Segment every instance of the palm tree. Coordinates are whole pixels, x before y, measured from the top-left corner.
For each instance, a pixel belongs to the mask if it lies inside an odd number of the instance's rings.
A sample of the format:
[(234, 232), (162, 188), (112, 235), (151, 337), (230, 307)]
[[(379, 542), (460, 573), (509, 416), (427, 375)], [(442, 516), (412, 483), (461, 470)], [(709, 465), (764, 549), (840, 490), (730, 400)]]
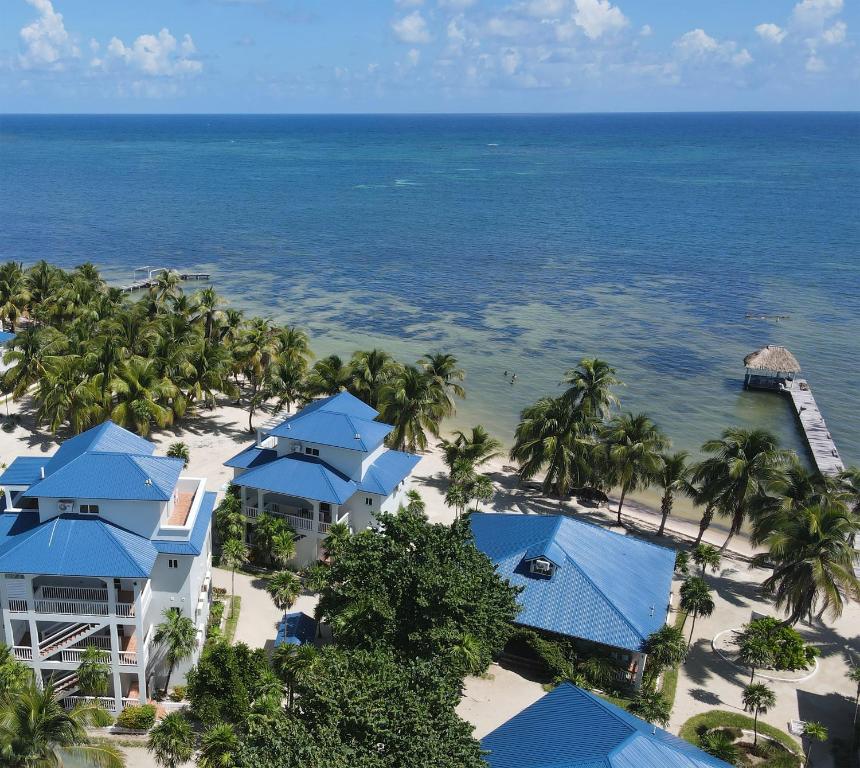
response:
[(692, 552), (692, 558), (695, 563), (701, 570), (701, 576), (704, 580), (706, 569), (710, 568), (713, 573), (717, 572), (720, 566), (722, 556), (720, 550), (708, 544), (699, 543), (694, 546)]
[(150, 731), (146, 749), (152, 754), (156, 764), (165, 768), (174, 768), (190, 760), (194, 753), (194, 735), (190, 724), (181, 712), (173, 712), (164, 716), (160, 722)]
[(672, 510), (675, 494), (681, 492), (692, 496), (693, 491), (689, 483), (689, 478), (691, 470), (687, 463), (688, 454), (682, 451), (671, 454), (662, 454), (662, 462), (656, 480), (658, 485), (663, 491), (661, 502), (661, 522), (656, 535), (663, 535), (666, 522)]
[(757, 743), (757, 721), (760, 714), (766, 714), (769, 709), (775, 706), (776, 701), (774, 691), (766, 685), (762, 683), (752, 683), (744, 687), (742, 699), (745, 710), (754, 714), (754, 747)]
[(317, 361), (311, 369), (306, 381), (307, 391), (311, 397), (335, 395), (347, 389), (351, 380), (351, 370), (338, 355), (333, 354)]
[[(860, 666), (852, 666), (847, 673), (848, 678), (853, 682), (856, 683), (855, 704), (853, 724), (856, 728), (858, 713), (858, 707), (860, 707)], [(0, 692), (2, 692), (2, 687), (0, 687)]]
[(85, 726), (96, 723), (105, 710), (95, 705), (82, 705), (67, 711), (60, 702), (58, 693), (49, 682), (41, 690), (31, 675), (25, 686), (10, 699), (4, 702), (0, 714), (0, 758), (8, 768), (37, 768), (41, 766), (60, 767), (73, 764), (98, 768), (121, 768), (126, 764), (123, 755), (113, 745), (89, 743)]
[(276, 607), (284, 612), (284, 618), (286, 618), (286, 613), (292, 606), (301, 593), (301, 581), (295, 573), (285, 570), (276, 573), (266, 582), (266, 589)]
[(602, 434), (609, 464), (612, 469), (616, 483), (620, 486), (621, 492), (617, 513), (617, 524), (621, 525), (621, 512), (626, 495), (630, 491), (644, 488), (651, 484), (659, 473), (661, 464), (661, 451), (668, 447), (669, 441), (645, 414), (636, 415), (630, 413), (614, 417)]
[(193, 621), (189, 617), (183, 616), (180, 610), (176, 608), (166, 608), (163, 613), (164, 621), (157, 625), (153, 640), (157, 646), (163, 646), (165, 650), (164, 654), (169, 663), (169, 667), (164, 689), (166, 695), (175, 664), (192, 657), (197, 645), (196, 628)]
[(700, 577), (693, 576), (684, 581), (680, 589), (680, 607), (686, 614), (681, 627), (682, 631), (688, 615), (692, 614), (692, 622), (690, 636), (688, 642), (688, 650), (691, 645), (696, 621), (699, 616), (708, 617), (714, 612), (715, 604), (711, 592), (706, 582)]
[(235, 570), (248, 561), (248, 548), (240, 538), (233, 538), (223, 542), (221, 550), (221, 564), (231, 569), (231, 610), (234, 602), (235, 588)]
[(272, 394), (277, 400), (276, 411), (286, 408), (288, 414), (292, 403), (301, 400), (307, 394), (306, 381), (307, 367), (304, 360), (298, 361), (283, 359), (280, 355), (271, 366), (269, 370), (269, 381)]
[(436, 352), (425, 355), (417, 361), (417, 364), (431, 380), (431, 388), (442, 416), (448, 417), (455, 415), (454, 397), (462, 399), (466, 396), (465, 390), (459, 382), (465, 380), (465, 372), (459, 367), (455, 356), (447, 353)]
[(111, 676), (111, 670), (109, 664), (110, 655), (105, 651), (90, 645), (85, 648), (81, 654), (77, 675), (79, 686), (85, 695), (92, 696), (103, 696), (107, 691)]
[(815, 741), (824, 742), (828, 737), (828, 729), (819, 722), (809, 721), (804, 724), (803, 731), (803, 735), (808, 741), (808, 745), (805, 754), (805, 762), (807, 766), (811, 765), (811, 753)]
[(391, 356), (383, 350), (374, 348), (368, 351), (358, 351), (354, 353), (349, 365), (351, 379), (348, 387), (350, 392), (361, 399), (373, 408), (377, 408), (382, 387), (396, 371), (397, 365)]
[(203, 336), (204, 346), (207, 346), (212, 341), (217, 321), (222, 313), (220, 308), (221, 300), (214, 288), (210, 286), (208, 286), (197, 293), (195, 298), (197, 311), (203, 322), (204, 328)]
[(224, 723), (212, 727), (205, 731), (201, 739), (200, 751), (197, 757), (197, 764), (199, 768), (234, 768), (241, 743), (232, 724)]
[(63, 334), (53, 328), (47, 327), (42, 328), (29, 326), (23, 329), (8, 345), (3, 359), (9, 367), (2, 376), (4, 392), (11, 392), (14, 399), (17, 400), (24, 396), (29, 389), (47, 375), (47, 367), (64, 353), (68, 341)]
[(767, 537), (768, 554), (754, 559), (755, 564), (767, 560), (774, 565), (773, 573), (762, 583), (762, 590), (776, 597), (776, 607), (786, 609), (789, 623), (793, 624), (805, 617), (810, 620), (817, 609), (819, 618), (827, 610), (833, 618), (841, 616), (845, 599), (860, 599), (860, 583), (854, 573), (855, 552), (852, 542), (860, 528), (860, 517), (841, 503), (820, 504), (814, 503), (800, 508)]
[(251, 387), (249, 398), (249, 431), (253, 431), (253, 415), (265, 398), (266, 375), (270, 365), (277, 355), (279, 346), (276, 331), (269, 320), (254, 318), (243, 334), (235, 349), (237, 360)]
[(723, 493), (724, 485), (726, 481), (722, 463), (717, 458), (709, 458), (694, 465), (691, 470), (691, 497), (695, 505), (705, 507), (703, 512), (694, 546), (701, 542), (705, 531), (709, 528)]
[(756, 498), (784, 476), (785, 465), (790, 455), (779, 448), (777, 438), (765, 430), (732, 427), (724, 431), (720, 439), (708, 441), (703, 446), (703, 451), (714, 455), (721, 466), (722, 489), (716, 511), (731, 518), (730, 531), (721, 549), (725, 550), (735, 534), (739, 532)]
[(699, 739), (699, 745), (701, 749), (710, 755), (730, 765), (736, 765), (739, 758), (739, 750), (735, 743), (734, 738), (726, 730), (717, 728), (710, 730), (701, 735)]
[(150, 290), (154, 298), (157, 305), (162, 306), (169, 300), (174, 299), (181, 294), (181, 280), (178, 272), (174, 270), (163, 270), (157, 275), (154, 286)]
[(178, 458), (183, 461), (183, 468), (187, 468), (190, 460), (190, 451), (186, 443), (179, 441), (170, 444), (166, 453), (167, 457)]
[(449, 441), (444, 439), (438, 445), (443, 451), (445, 462), (451, 471), (457, 459), (467, 459), (473, 467), (477, 467), (498, 456), (502, 455), (502, 443), (495, 438), (491, 437), (482, 425), (476, 425), (468, 434), (459, 430), (454, 432), (454, 439)]
[(613, 407), (618, 405), (618, 399), (612, 392), (612, 388), (623, 384), (615, 375), (616, 371), (606, 362), (597, 358), (583, 358), (577, 367), (566, 372), (563, 383), (569, 384), (564, 397), (590, 417), (601, 420), (605, 418)]
[(272, 536), (270, 551), (270, 559), (274, 564), (283, 568), (296, 555), (296, 538), (294, 532), (290, 529), (286, 528), (277, 532)]
[(238, 397), (240, 390), (230, 379), (232, 356), (230, 350), (222, 345), (195, 343), (187, 359), (187, 364), (179, 382), (189, 403), (202, 402), (210, 407), (214, 407), (216, 400), (216, 392), (221, 392), (231, 397)]
[(329, 559), (335, 559), (342, 550), (350, 538), (351, 534), (349, 527), (346, 523), (335, 522), (330, 525), (327, 535), (323, 543), (324, 549), (326, 554)]
[(475, 674), (481, 671), (482, 663), (482, 650), (480, 642), (476, 636), (468, 632), (466, 632), (453, 647), (453, 656), (458, 668), (462, 670), (467, 674)]
[(755, 633), (746, 632), (741, 634), (739, 641), (737, 661), (751, 669), (750, 686), (754, 683), (755, 669), (770, 666), (773, 662), (773, 649), (767, 638)]
[(278, 329), (276, 333), (279, 347), (278, 358), (293, 363), (301, 363), (304, 367), (313, 355), (310, 349), (308, 334), (303, 330), (294, 326), (287, 325)]
[(303, 644), (298, 646), (290, 644), (283, 644), (274, 649), (272, 662), (275, 672), (284, 683), (287, 688), (288, 696), (288, 707), (292, 709), (294, 702), (294, 694), (296, 685), (313, 667), (317, 660), (317, 652), (315, 646), (308, 644)]
[(643, 688), (627, 706), (628, 711), (646, 721), (664, 727), (668, 724), (671, 714), (671, 706), (667, 699), (659, 692)]
[(15, 657), (10, 647), (0, 643), (0, 702), (24, 687), (32, 676), (31, 670)]
[(388, 438), (390, 447), (399, 450), (424, 450), (427, 446), (426, 431), (438, 437), (440, 421), (445, 414), (444, 408), (439, 399), (438, 390), (430, 376), (414, 366), (403, 366), (391, 379), (384, 384), (380, 393), (379, 407), (382, 420), (394, 426)]
[(647, 655), (647, 663), (646, 672), (650, 683), (655, 682), (660, 673), (665, 669), (679, 665), (685, 658), (687, 651), (687, 643), (680, 629), (670, 625), (665, 625), (650, 635), (644, 643), (643, 649)]
[(179, 394), (178, 387), (159, 374), (155, 360), (143, 360), (132, 358), (123, 362), (112, 384), (112, 388), (116, 394), (116, 403), (111, 412), (111, 417), (117, 424), (133, 430), (142, 436), (147, 436), (153, 423), (162, 428), (172, 424), (174, 417), (173, 410), (164, 404)]
[(52, 300), (62, 279), (60, 270), (49, 264), (44, 260), (40, 260), (26, 272), (26, 281), (32, 307), (34, 311), (42, 308)]
[(22, 266), (19, 262), (10, 261), (0, 265), (0, 326), (8, 321), (11, 332), (15, 333), (17, 321), (26, 311), (31, 299), (29, 288)]

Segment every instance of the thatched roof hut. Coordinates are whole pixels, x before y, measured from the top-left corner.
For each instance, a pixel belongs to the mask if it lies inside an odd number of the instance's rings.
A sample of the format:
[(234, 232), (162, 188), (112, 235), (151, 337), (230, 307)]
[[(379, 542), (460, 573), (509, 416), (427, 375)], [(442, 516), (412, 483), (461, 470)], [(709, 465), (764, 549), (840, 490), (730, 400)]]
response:
[(752, 370), (764, 370), (783, 373), (798, 373), (801, 369), (800, 364), (791, 352), (783, 346), (768, 345), (748, 355), (743, 359), (745, 367)]

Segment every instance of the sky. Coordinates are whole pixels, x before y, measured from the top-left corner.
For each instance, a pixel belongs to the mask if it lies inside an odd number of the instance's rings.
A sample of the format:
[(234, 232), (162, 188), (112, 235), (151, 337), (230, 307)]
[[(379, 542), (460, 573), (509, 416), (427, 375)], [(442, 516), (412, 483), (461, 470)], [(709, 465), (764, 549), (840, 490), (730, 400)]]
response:
[(860, 0), (135, 0), (0, 0), (0, 112), (149, 113), (557, 112), (753, 110), (854, 110), (860, 108)]

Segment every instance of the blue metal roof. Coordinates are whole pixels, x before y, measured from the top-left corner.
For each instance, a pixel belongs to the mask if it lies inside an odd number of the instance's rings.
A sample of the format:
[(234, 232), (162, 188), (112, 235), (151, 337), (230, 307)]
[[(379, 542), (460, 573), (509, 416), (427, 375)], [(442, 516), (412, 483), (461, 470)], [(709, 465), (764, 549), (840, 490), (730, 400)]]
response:
[(28, 487), (40, 479), (41, 475), (41, 470), (49, 461), (51, 457), (31, 457), (23, 456), (15, 458), (11, 464), (0, 475), (0, 484), (7, 486), (26, 486)]
[(101, 424), (65, 441), (47, 463), (45, 475), (49, 475), (61, 467), (88, 451), (150, 455), (154, 453), (154, 444), (123, 428), (108, 419)]
[(281, 494), (336, 504), (343, 504), (357, 491), (357, 484), (318, 458), (297, 454), (290, 454), (243, 473), (233, 481), (236, 485), (254, 488)]
[(284, 619), (279, 624), (274, 646), (277, 647), (284, 644), (300, 645), (313, 642), (316, 636), (317, 623), (313, 618), (302, 612), (293, 612), (286, 615)]
[(372, 463), (365, 473), (363, 479), (358, 485), (360, 490), (385, 496), (389, 495), (399, 482), (406, 478), (420, 461), (420, 457), (413, 454), (391, 450), (386, 450)]
[(0, 572), (124, 578), (148, 578), (158, 555), (155, 548), (149, 540), (102, 519), (76, 515), (62, 515), (40, 524), (38, 514), (30, 511), (16, 514), (3, 514), (0, 529)]
[(729, 764), (708, 754), (662, 729), (655, 727), (591, 693), (566, 683), (559, 686), (484, 738), (480, 745), (490, 753), (483, 757), (491, 768), (730, 768)]
[(380, 445), (394, 427), (375, 421), (378, 412), (349, 393), (343, 392), (333, 396), (313, 402), (271, 430), (267, 434), (308, 442), (364, 452), (370, 452)]
[[(518, 599), (522, 606), (517, 623), (637, 652), (648, 635), (662, 627), (666, 620), (674, 565), (674, 551), (565, 516), (473, 513), (470, 519), (476, 546), (493, 561), (499, 574), (513, 585), (524, 587)], [(526, 563), (535, 552), (543, 553), (560, 566), (550, 578), (532, 575)]]
[(15, 338), (17, 334), (13, 333), (4, 331), (0, 331), (0, 345), (5, 344)]
[(240, 452), (226, 461), (224, 465), (228, 467), (237, 468), (248, 469), (263, 465), (277, 458), (277, 452), (271, 449), (261, 448), (255, 444), (251, 444)]
[(183, 461), (177, 458), (110, 452), (97, 452), (87, 451), (75, 457), (29, 488), (25, 495), (31, 497), (166, 501), (171, 498), (183, 466)]
[(181, 542), (177, 541), (153, 540), (152, 544), (159, 553), (175, 555), (199, 555), (202, 551), (206, 536), (209, 530), (216, 498), (216, 492), (206, 492), (203, 497), (189, 540)]

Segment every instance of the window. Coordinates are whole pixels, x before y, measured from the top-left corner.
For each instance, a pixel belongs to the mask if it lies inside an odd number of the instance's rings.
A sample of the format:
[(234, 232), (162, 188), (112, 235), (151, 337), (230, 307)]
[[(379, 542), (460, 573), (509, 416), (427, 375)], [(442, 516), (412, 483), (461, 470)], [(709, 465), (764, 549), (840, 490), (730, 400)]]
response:
[(331, 505), (328, 503), (321, 502), (320, 505), (320, 511), (323, 512), (330, 512), (331, 510)]
[(371, 506), (373, 505), (373, 501), (372, 497), (366, 497), (365, 500), (365, 504), (369, 506)]
[(99, 514), (99, 506), (95, 504), (80, 504), (79, 510), (81, 514)]
[(307, 447), (305, 447), (305, 454), (317, 457), (320, 455), (319, 449)]
[(178, 568), (178, 559), (169, 559), (168, 562), (168, 567), (174, 569)]

